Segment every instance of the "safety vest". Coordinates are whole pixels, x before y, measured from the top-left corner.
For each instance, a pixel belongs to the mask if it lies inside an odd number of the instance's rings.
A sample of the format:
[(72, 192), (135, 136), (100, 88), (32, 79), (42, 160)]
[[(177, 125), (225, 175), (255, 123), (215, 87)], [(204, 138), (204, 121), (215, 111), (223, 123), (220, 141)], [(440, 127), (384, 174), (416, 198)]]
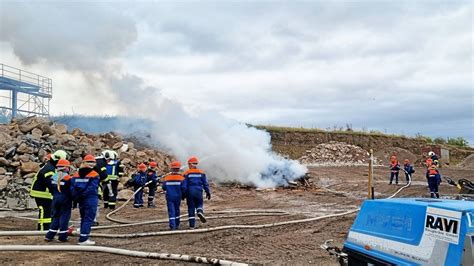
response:
[(115, 161), (111, 160), (113, 161), (107, 162), (109, 163), (105, 166), (107, 174), (107, 178), (103, 181), (105, 182), (113, 180), (117, 180), (119, 179), (121, 175), (123, 175), (120, 165), (120, 161)]
[(51, 193), (48, 188), (48, 184), (50, 181), (50, 179), (56, 172), (55, 166), (50, 162), (49, 162), (44, 166), (42, 167), (34, 177), (32, 184), (30, 188), (30, 196), (34, 198), (52, 199), (54, 197)]

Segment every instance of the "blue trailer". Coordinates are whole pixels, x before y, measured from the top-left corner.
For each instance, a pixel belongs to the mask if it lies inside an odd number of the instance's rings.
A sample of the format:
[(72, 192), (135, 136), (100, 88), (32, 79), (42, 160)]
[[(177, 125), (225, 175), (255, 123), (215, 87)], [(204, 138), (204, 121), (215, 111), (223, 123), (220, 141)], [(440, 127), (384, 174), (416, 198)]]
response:
[(473, 246), (474, 238), (474, 201), (441, 199), (424, 199), (401, 198), (395, 199), (365, 200), (347, 236), (342, 250), (339, 254), (341, 264), (346, 265), (462, 265), (473, 266), (474, 260)]

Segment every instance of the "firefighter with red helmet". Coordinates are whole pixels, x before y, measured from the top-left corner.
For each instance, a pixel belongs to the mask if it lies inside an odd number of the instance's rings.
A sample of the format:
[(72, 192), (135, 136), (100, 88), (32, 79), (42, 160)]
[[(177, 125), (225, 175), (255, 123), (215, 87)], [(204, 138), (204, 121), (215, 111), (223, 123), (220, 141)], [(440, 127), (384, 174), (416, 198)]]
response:
[(395, 155), (393, 155), (392, 157), (391, 155), (390, 168), (391, 172), (389, 185), (390, 184), (391, 185), (393, 181), (394, 177), (395, 179), (395, 184), (398, 185), (398, 178), (400, 169), (400, 164)]
[(209, 200), (211, 199), (211, 195), (206, 175), (203, 170), (196, 168), (199, 162), (197, 157), (193, 156), (188, 159), (188, 165), (189, 169), (183, 174), (187, 186), (186, 193), (186, 197), (188, 208), (189, 225), (191, 229), (195, 229), (195, 215), (197, 214), (201, 222), (205, 223), (206, 219), (204, 215), (203, 198), (203, 189), (206, 194), (206, 198)]
[(36, 204), (39, 210), (38, 225), (38, 230), (48, 230), (51, 223), (51, 208), (52, 200), (53, 196), (48, 188), (50, 183), (51, 178), (56, 172), (56, 166), (60, 159), (66, 159), (67, 155), (65, 151), (61, 150), (57, 150), (52, 154), (50, 158), (42, 168), (38, 172), (34, 177), (33, 181), (30, 188), (30, 196), (35, 199)]
[(73, 200), (78, 202), (81, 219), (80, 230), (79, 245), (93, 245), (96, 243), (90, 240), (89, 236), (96, 214), (99, 197), (98, 198), (99, 192), (100, 174), (95, 171), (96, 164), (96, 160), (94, 156), (89, 154), (84, 157), (80, 168), (73, 176), (71, 180), (71, 192)]
[(49, 242), (53, 240), (58, 230), (59, 230), (59, 235), (58, 240), (61, 242), (68, 242), (68, 225), (71, 215), (72, 201), (72, 197), (70, 188), (71, 178), (69, 174), (70, 168), (70, 163), (68, 160), (60, 159), (56, 165), (56, 173), (52, 177), (48, 186), (49, 190), (53, 195), (52, 205), (51, 206), (52, 222), (48, 231), (45, 237), (45, 241)]
[[(135, 192), (133, 208), (139, 208), (143, 207), (143, 189), (147, 182), (147, 169), (146, 164), (142, 163), (138, 165), (138, 171), (134, 174), (133, 174), (131, 179), (127, 181), (126, 186), (133, 186)], [(138, 188), (139, 189), (141, 190), (137, 192)]]
[(179, 173), (181, 166), (181, 162), (175, 161), (170, 164), (171, 172), (163, 177), (163, 182), (162, 187), (165, 192), (165, 197), (167, 202), (167, 206), (169, 219), (169, 226), (171, 230), (175, 230), (179, 228), (180, 222), (180, 204), (185, 195), (186, 189), (186, 183), (184, 177)]
[(147, 207), (150, 208), (154, 208), (156, 207), (154, 201), (157, 187), (158, 183), (157, 168), (157, 163), (153, 161), (149, 163), (149, 165), (147, 173), (147, 182), (150, 182), (148, 186), (149, 191), (148, 192), (148, 200)]

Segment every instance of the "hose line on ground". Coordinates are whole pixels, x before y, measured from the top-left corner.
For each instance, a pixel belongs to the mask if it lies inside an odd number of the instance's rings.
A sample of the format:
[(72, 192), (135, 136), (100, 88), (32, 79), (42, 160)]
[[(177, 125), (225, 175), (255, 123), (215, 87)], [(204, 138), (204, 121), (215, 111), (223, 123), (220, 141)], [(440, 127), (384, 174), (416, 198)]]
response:
[(137, 251), (115, 248), (100, 246), (84, 246), (62, 245), (0, 245), (0, 251), (62, 251), (85, 252), (98, 252), (130, 256), (142, 258), (159, 259), (173, 260), (182, 261), (223, 265), (228, 265), (243, 266), (248, 264), (241, 263), (225, 260), (195, 256), (175, 254), (161, 253)]

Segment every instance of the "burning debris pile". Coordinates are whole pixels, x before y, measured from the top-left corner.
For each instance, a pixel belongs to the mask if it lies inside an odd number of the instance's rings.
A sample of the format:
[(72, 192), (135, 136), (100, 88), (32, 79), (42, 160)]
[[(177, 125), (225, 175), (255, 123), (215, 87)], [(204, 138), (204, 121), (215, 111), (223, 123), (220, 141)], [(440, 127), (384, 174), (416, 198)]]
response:
[(306, 165), (319, 166), (349, 166), (368, 165), (369, 159), (368, 152), (360, 147), (341, 142), (331, 141), (332, 142), (320, 144), (310, 150), (306, 150), (307, 154), (298, 159), (300, 162)]
[(47, 154), (58, 149), (62, 149), (68, 152), (70, 161), (74, 166), (78, 167), (82, 161), (82, 157), (86, 154), (98, 155), (102, 150), (112, 149), (118, 152), (128, 177), (134, 171), (139, 163), (152, 160), (157, 162), (159, 171), (164, 172), (171, 160), (170, 156), (157, 150), (146, 148), (135, 148), (134, 143), (125, 141), (122, 136), (114, 133), (109, 133), (98, 135), (90, 135), (76, 128), (70, 131), (65, 125), (54, 123), (42, 118), (32, 117), (14, 121), (7, 125), (0, 125), (0, 207), (19, 208), (26, 208), (35, 206), (34, 201), (29, 199), (29, 188), (36, 173), (46, 159)]

